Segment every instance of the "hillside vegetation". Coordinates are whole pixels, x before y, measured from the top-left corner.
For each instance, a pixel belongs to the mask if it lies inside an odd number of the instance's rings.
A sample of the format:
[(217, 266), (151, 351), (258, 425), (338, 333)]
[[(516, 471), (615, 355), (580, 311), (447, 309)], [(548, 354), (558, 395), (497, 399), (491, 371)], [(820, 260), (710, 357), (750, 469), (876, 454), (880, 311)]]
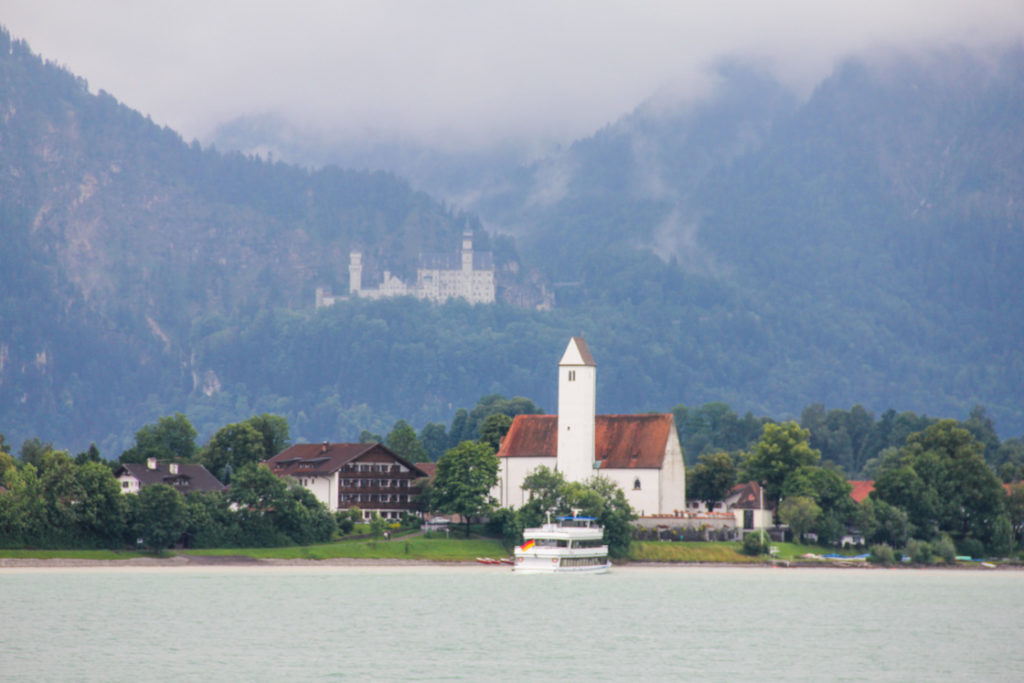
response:
[[(187, 412), (205, 438), (218, 427), (264, 411), (287, 416), (295, 440), (354, 440), (362, 428), (384, 433), (397, 419), (444, 422), (485, 394), (524, 396), (553, 411), (556, 362), (568, 336), (584, 332), (600, 366), (598, 411), (635, 412), (720, 401), (757, 415), (794, 416), (810, 403), (961, 417), (982, 404), (1002, 435), (1024, 432), (1024, 304), (1018, 295), (1022, 258), (1022, 55), (1019, 49), (985, 62), (961, 52), (878, 67), (848, 63), (801, 104), (777, 85), (737, 66), (723, 67), (718, 97), (669, 111), (649, 106), (529, 168), (490, 169), (476, 189), (469, 173), (458, 180), (480, 200), (456, 210), (389, 173), (305, 168), (190, 144), (114, 99), (0, 32), (0, 219), (5, 243), (0, 253), (0, 426), (12, 444), (36, 435), (77, 451), (95, 440), (106, 457), (116, 457), (139, 426), (176, 411)], [(411, 301), (351, 302), (314, 312), (314, 287), (344, 288), (348, 250), (360, 247), (377, 269), (411, 276), (420, 252), (453, 252), (463, 229), (474, 229), (477, 248), (494, 250), (503, 287), (542, 283), (556, 293), (554, 311)]]

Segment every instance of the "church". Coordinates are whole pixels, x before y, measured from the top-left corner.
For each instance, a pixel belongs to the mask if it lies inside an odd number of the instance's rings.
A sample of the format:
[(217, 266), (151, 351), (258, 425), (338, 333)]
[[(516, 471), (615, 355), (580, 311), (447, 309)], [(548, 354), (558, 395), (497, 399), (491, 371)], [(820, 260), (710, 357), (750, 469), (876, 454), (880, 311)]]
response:
[(567, 481), (585, 481), (598, 474), (618, 484), (635, 511), (642, 516), (675, 515), (685, 510), (685, 472), (682, 451), (672, 414), (596, 415), (596, 365), (584, 338), (572, 337), (558, 365), (558, 415), (517, 415), (499, 448), (499, 481), (492, 493), (502, 507), (519, 507), (529, 499), (522, 486), (525, 477), (541, 465), (560, 472)]

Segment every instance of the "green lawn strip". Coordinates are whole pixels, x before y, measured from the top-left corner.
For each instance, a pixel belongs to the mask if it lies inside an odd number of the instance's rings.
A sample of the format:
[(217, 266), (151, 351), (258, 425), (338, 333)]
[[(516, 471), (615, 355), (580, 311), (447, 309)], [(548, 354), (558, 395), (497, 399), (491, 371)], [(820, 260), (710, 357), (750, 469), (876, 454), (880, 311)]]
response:
[[(755, 557), (743, 554), (740, 542), (679, 542), (635, 541), (631, 546), (628, 560), (640, 562), (738, 563), (761, 563), (770, 561), (771, 557), (765, 556)], [(838, 551), (818, 546), (779, 542), (771, 544), (778, 549), (777, 559), (792, 561), (806, 561), (801, 557), (807, 553), (819, 555)], [(843, 555), (855, 555), (862, 551), (841, 551)], [(825, 563), (830, 560), (820, 560)]]
[(718, 563), (750, 563), (763, 562), (766, 558), (758, 558), (745, 555), (740, 552), (741, 544), (736, 542), (680, 542), (634, 541), (631, 545), (628, 557), (629, 561), (646, 562)]
[(509, 554), (498, 541), (491, 539), (458, 539), (426, 538), (421, 536), (404, 539), (399, 537), (390, 541), (363, 539), (305, 546), (295, 546), (272, 548), (243, 548), (209, 549), (177, 551), (183, 555), (228, 556), (245, 556), (261, 559), (308, 559), (321, 560), (339, 558), (378, 559), (401, 559), (447, 561), (471, 561), (483, 556), (497, 558), (505, 557)]
[(94, 550), (76, 550), (0, 549), (0, 558), (15, 559), (76, 559), (99, 560), (122, 560), (150, 556), (143, 553), (130, 551)]

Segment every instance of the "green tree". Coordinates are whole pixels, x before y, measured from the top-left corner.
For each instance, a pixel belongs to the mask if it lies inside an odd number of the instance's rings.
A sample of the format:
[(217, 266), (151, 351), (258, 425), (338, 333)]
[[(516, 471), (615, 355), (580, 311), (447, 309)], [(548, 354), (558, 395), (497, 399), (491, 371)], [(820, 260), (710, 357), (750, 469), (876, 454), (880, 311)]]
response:
[(450, 514), (460, 514), (466, 522), (466, 537), (469, 538), (471, 518), (484, 514), (494, 506), (495, 502), (489, 491), (497, 484), (498, 459), (489, 445), (473, 441), (464, 441), (444, 454), (439, 460), (433, 486), (431, 505), (433, 509)]
[(500, 449), (501, 441), (507, 433), (514, 419), (503, 413), (493, 413), (485, 418), (480, 426), (480, 441), (489, 444), (496, 453)]
[(752, 480), (762, 483), (765, 487), (766, 497), (777, 507), (782, 494), (783, 485), (787, 477), (800, 467), (817, 465), (820, 460), (820, 453), (809, 446), (809, 432), (792, 421), (779, 424), (765, 424), (762, 435), (753, 449), (743, 459), (741, 463), (742, 477), (744, 481)]
[(74, 506), (74, 517), (79, 537), (84, 541), (109, 548), (117, 548), (124, 539), (127, 531), (125, 501), (119, 484), (106, 464), (91, 460), (75, 467), (76, 488), (78, 497)]
[(1019, 547), (1024, 539), (1024, 484), (1017, 484), (1012, 486), (1007, 501), (1008, 513), (1017, 546)]
[(216, 432), (202, 451), (202, 461), (205, 467), (223, 482), (229, 465), (232, 473), (248, 464), (258, 462), (269, 457), (264, 448), (265, 438), (249, 421), (227, 425)]
[(873, 496), (907, 510), (915, 536), (930, 541), (939, 532), (948, 532), (959, 545), (972, 537), (984, 545), (990, 553), (999, 554), (1008, 551), (1010, 521), (1006, 509), (1006, 497), (1003, 487), (982, 456), (982, 448), (970, 432), (951, 420), (942, 420), (931, 425), (922, 432), (910, 434), (897, 462), (888, 463), (876, 480)]
[(715, 505), (726, 497), (736, 482), (738, 472), (735, 463), (730, 455), (724, 452), (708, 453), (698, 456), (698, 463), (688, 471), (686, 478), (687, 498), (702, 501), (709, 511), (714, 509)]
[(384, 439), (381, 435), (377, 434), (363, 428), (359, 435), (359, 443), (383, 443)]
[(33, 437), (24, 441), (20, 451), (19, 459), (25, 464), (31, 464), (41, 473), (45, 468), (44, 461), (47, 455), (54, 451), (53, 444), (48, 442), (44, 442), (37, 437)]
[(187, 516), (186, 537), (190, 546), (197, 548), (225, 548), (239, 545), (239, 532), (237, 514), (231, 509), (229, 499), (221, 492), (215, 491), (189, 493), (185, 498), (186, 512)]
[(443, 423), (428, 423), (422, 429), (419, 436), (421, 442), (428, 455), (430, 461), (437, 461), (448, 447), (449, 442), (446, 428)]
[(198, 454), (196, 442), (197, 432), (187, 417), (180, 413), (159, 418), (158, 423), (146, 425), (136, 432), (134, 446), (120, 455), (119, 463), (145, 463), (148, 458), (154, 457), (161, 461), (195, 462)]
[(404, 420), (399, 419), (387, 437), (386, 446), (397, 455), (410, 462), (415, 463), (430, 461), (426, 450), (418, 438), (414, 429)]
[(143, 488), (138, 495), (139, 508), (135, 528), (135, 532), (148, 548), (156, 552), (161, 552), (175, 543), (186, 531), (188, 524), (188, 518), (183, 498), (173, 487), (163, 484), (155, 484)]
[(75, 464), (82, 465), (91, 462), (97, 463), (102, 462), (102, 459), (98, 448), (95, 443), (91, 443), (89, 448), (85, 451), (80, 453), (75, 456)]
[(782, 501), (778, 509), (778, 516), (783, 523), (789, 525), (795, 536), (794, 541), (802, 542), (804, 534), (814, 529), (822, 515), (822, 510), (811, 498), (803, 496), (795, 496)]
[(261, 436), (263, 449), (266, 458), (270, 458), (278, 454), (290, 446), (291, 442), (289, 424), (285, 417), (273, 414), (264, 413), (250, 418), (244, 423), (251, 425)]

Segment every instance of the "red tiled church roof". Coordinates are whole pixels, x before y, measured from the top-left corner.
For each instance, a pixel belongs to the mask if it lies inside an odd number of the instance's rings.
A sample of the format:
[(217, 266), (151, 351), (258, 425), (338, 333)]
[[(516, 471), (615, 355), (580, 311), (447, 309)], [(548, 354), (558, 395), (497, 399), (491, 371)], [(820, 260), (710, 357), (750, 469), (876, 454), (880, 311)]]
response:
[[(596, 415), (595, 434), (595, 454), (602, 468), (661, 468), (672, 427), (672, 414), (650, 414), (646, 415)], [(558, 420), (557, 415), (520, 415), (515, 417), (512, 424), (499, 449), (498, 457), (556, 457)]]

